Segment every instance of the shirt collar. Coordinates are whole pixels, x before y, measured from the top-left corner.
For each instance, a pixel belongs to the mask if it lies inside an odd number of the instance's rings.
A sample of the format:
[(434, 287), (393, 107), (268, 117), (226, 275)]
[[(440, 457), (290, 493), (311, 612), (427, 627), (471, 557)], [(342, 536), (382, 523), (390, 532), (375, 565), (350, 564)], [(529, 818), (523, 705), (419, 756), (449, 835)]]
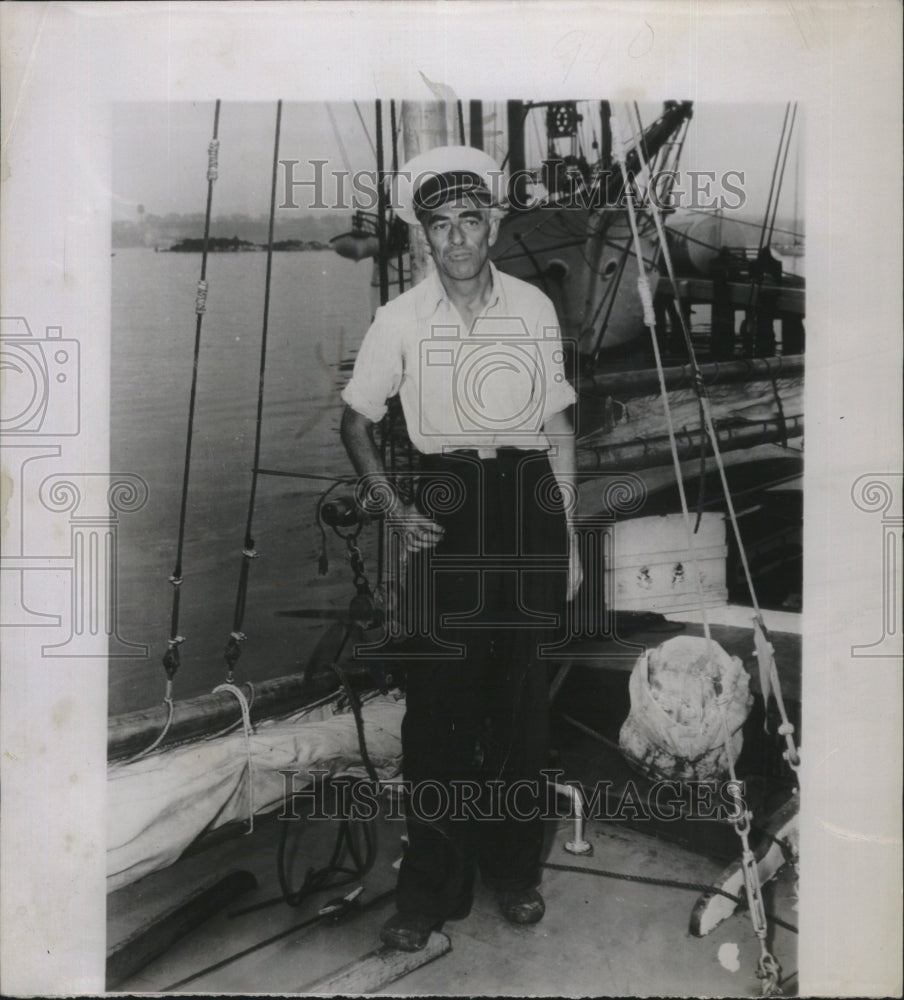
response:
[[(431, 318), (440, 307), (449, 301), (444, 287), (435, 268), (421, 284), (422, 294), (421, 302), (423, 318)], [(486, 312), (500, 307), (505, 312), (507, 304), (503, 279), (501, 274), (491, 260), (489, 264), (493, 284), (490, 299), (486, 307)]]

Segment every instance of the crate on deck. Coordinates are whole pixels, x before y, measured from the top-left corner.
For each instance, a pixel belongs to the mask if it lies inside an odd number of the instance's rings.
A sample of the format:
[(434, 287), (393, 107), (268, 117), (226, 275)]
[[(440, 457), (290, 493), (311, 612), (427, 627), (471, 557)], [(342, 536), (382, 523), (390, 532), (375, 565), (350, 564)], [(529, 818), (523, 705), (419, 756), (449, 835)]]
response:
[[(686, 526), (681, 514), (637, 518), (619, 522), (604, 529), (608, 536), (605, 572), (605, 596), (607, 607), (612, 611), (644, 611), (666, 613), (697, 609), (700, 605), (695, 576), (694, 554), (689, 545)], [(726, 567), (727, 546), (724, 515), (717, 513), (704, 513), (694, 537), (694, 547), (706, 607), (718, 607), (727, 604)]]

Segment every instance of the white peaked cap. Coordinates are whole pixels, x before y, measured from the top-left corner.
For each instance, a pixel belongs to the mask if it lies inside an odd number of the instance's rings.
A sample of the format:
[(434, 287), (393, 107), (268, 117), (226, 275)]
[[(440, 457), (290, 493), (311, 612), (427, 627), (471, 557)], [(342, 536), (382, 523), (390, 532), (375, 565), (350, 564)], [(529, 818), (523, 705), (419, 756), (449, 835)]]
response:
[(448, 173), (475, 173), (486, 188), (493, 205), (501, 205), (504, 200), (505, 190), (504, 174), (495, 160), (484, 151), (468, 146), (455, 145), (435, 147), (412, 158), (391, 178), (390, 187), (391, 206), (403, 220), (411, 225), (419, 224), (414, 205), (416, 193), (424, 182)]

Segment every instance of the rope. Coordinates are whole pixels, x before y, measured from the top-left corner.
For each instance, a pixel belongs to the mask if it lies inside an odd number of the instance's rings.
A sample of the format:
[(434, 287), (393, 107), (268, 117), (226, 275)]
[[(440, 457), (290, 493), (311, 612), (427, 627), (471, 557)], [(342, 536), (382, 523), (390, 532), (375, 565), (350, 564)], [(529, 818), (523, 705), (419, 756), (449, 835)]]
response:
[[(785, 758), (796, 774), (799, 766), (799, 756), (793, 740), (794, 728), (787, 715), (782, 697), (774, 654), (759, 605), (739, 527), (710, 410), (707, 391), (699, 367), (683, 311), (677, 308), (687, 349), (706, 432), (711, 441), (723, 491), (754, 611), (754, 635), (762, 678), (768, 677), (775, 694), (776, 702), (782, 721), (778, 731), (785, 737), (786, 745)], [(680, 295), (660, 215), (657, 206), (651, 206), (663, 256), (677, 302), (680, 307)], [(779, 411), (782, 430), (787, 433), (783, 409), (779, 400)], [(704, 629), (710, 642), (705, 620), (705, 613), (701, 607), (704, 618)], [(764, 701), (768, 701), (767, 687), (764, 683)], [(769, 660), (764, 669), (763, 658)], [(773, 381), (773, 387), (777, 395), (777, 389)]]
[(363, 718), (360, 701), (350, 682), (346, 672), (338, 661), (342, 651), (350, 634), (350, 627), (343, 639), (336, 657), (331, 666), (338, 677), (351, 707), (355, 723), (358, 745), (364, 767), (376, 787), (380, 784), (380, 778), (367, 750)]
[[(779, 991), (780, 967), (766, 946), (767, 929), (756, 862), (749, 845), (750, 813), (745, 810), (743, 817), (733, 823), (742, 845), (742, 867), (751, 918), (761, 951), (757, 974), (763, 983), (762, 995), (774, 995)], [(652, 300), (646, 271), (641, 266), (639, 282), (646, 324), (650, 330), (681, 503), (683, 517), (690, 546), (708, 658), (711, 666), (716, 666), (711, 646), (713, 642), (706, 612), (696, 548), (682, 478), (666, 385), (654, 326), (648, 322), (647, 299)], [(707, 430), (711, 438), (726, 500), (758, 618), (763, 620), (754, 596), (747, 563), (708, 405), (708, 398), (696, 361), (686, 324), (682, 315), (681, 323), (687, 342), (691, 363), (695, 368), (695, 381)], [(633, 195), (628, 184), (624, 152), (617, 120), (613, 115), (612, 121), (614, 154), (619, 163), (625, 182), (627, 209), (637, 254), (640, 259), (640, 240), (636, 221)], [(722, 728), (726, 759), (731, 780), (736, 780), (730, 735), (721, 698), (721, 684), (715, 669), (712, 678)], [(665, 263), (677, 297), (678, 290), (657, 208), (651, 202), (651, 215), (655, 222)], [(643, 163), (643, 153), (638, 147), (637, 151)]]
[(168, 733), (171, 727), (174, 716), (174, 702), (171, 695), (172, 689), (172, 682), (168, 679), (166, 688), (167, 692), (163, 700), (167, 707), (167, 719), (161, 731), (151, 744), (131, 757), (127, 758), (123, 763), (130, 764), (143, 758), (151, 753), (160, 746)]
[(618, 162), (622, 175), (627, 209), (638, 265), (638, 288), (644, 312), (644, 322), (650, 333), (661, 393), (683, 518), (688, 532), (696, 586), (700, 606), (703, 629), (709, 648), (712, 641), (708, 618), (706, 612), (694, 535), (690, 528), (690, 517), (678, 453), (674, 427), (656, 332), (649, 279), (643, 263), (642, 249), (637, 223), (633, 194), (626, 167), (626, 153), (618, 119), (613, 115), (611, 119), (613, 157)]
[[(295, 908), (311, 894), (325, 888), (342, 886), (363, 877), (370, 871), (376, 859), (376, 835), (369, 821), (358, 821), (363, 834), (365, 852), (361, 855), (352, 834), (352, 817), (344, 817), (340, 823), (330, 860), (322, 869), (309, 867), (300, 886), (294, 890), (290, 885), (286, 862), (286, 850), (288, 838), (288, 823), (283, 823), (277, 854), (277, 872), (282, 895), (251, 906), (239, 912), (243, 914), (265, 908), (283, 900)], [(367, 753), (360, 702), (338, 662), (351, 635), (351, 622), (344, 632), (334, 657), (333, 668), (339, 677), (353, 712), (360, 752), (369, 776), (376, 785), (380, 779)], [(351, 858), (352, 868), (340, 864), (340, 860), (346, 849)], [(290, 799), (290, 804), (296, 799), (294, 794)], [(297, 793), (303, 797), (308, 793)]]
[[(240, 718), (223, 729), (205, 738), (211, 740), (216, 739), (229, 734), (235, 730), (235, 728), (243, 723), (243, 718), (240, 714)], [(249, 682), (245, 682), (248, 689), (248, 694), (247, 698), (249, 714), (253, 707), (256, 693), (253, 683)]]
[[(169, 580), (173, 588), (171, 614), (170, 636), (167, 649), (162, 659), (167, 679), (167, 697), (171, 697), (172, 681), (181, 664), (179, 647), (186, 639), (179, 634), (181, 587), (183, 580), (183, 559), (191, 461), (191, 453), (195, 412), (202, 326), (206, 305), (208, 287), (206, 278), (209, 247), (213, 186), (218, 174), (217, 161), (219, 146), (218, 134), (220, 103), (219, 99), (215, 102), (213, 136), (208, 148), (207, 192), (200, 278), (197, 287), (195, 306), (196, 319), (192, 369), (183, 471), (183, 477), (176, 551), (175, 566)], [(169, 728), (169, 722), (161, 738)]]
[(242, 715), (242, 722), (246, 748), (246, 762), (249, 786), (249, 827), (246, 833), (251, 834), (254, 829), (254, 778), (252, 752), (250, 738), (253, 733), (253, 729), (250, 718), (250, 705), (241, 689), (230, 683), (224, 683), (212, 689), (214, 694), (225, 692), (231, 694), (238, 699)]
[[(689, 366), (693, 372), (695, 390), (700, 401), (704, 428), (710, 440), (720, 481), (754, 613), (754, 635), (759, 629), (763, 638), (762, 651), (759, 655), (773, 651), (758, 600), (727, 477), (710, 408), (708, 393), (697, 361), (696, 355), (683, 311), (680, 307), (680, 293), (659, 211), (655, 205), (651, 205), (651, 214), (656, 226), (664, 261), (672, 285), (689, 360)], [(787, 715), (781, 694), (779, 678), (773, 656), (769, 655), (768, 673), (775, 693), (776, 703), (781, 719), (781, 732), (786, 741), (786, 759), (796, 773), (799, 764), (799, 756), (793, 740), (794, 728)], [(653, 345), (673, 451), (675, 447), (670, 414), (655, 331), (651, 329)], [(684, 490), (677, 456), (673, 454), (683, 512), (685, 508)], [(698, 589), (706, 639), (711, 642), (698, 575)], [(633, 200), (628, 192), (629, 217), (633, 219)], [(636, 226), (632, 220), (632, 231), (636, 231)], [(786, 431), (782, 412), (782, 428)], [(647, 280), (644, 272), (641, 280)]]
[(258, 392), (252, 477), (240, 571), (231, 633), (224, 649), (224, 657), (227, 667), (227, 685), (232, 683), (235, 667), (241, 655), (241, 644), (246, 637), (242, 630), (247, 594), (247, 587), (251, 561), (258, 557), (252, 533), (260, 460), (267, 347), (272, 269), (277, 180), (282, 108), (282, 101), (278, 100), (277, 104), (274, 143), (264, 298), (258, 384)]

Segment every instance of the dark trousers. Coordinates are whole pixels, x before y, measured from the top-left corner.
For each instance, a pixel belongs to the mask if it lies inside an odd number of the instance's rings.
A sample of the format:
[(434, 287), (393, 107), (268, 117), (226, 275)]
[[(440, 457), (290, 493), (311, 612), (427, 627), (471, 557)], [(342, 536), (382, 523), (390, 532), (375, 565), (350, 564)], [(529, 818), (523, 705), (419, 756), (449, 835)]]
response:
[[(563, 626), (567, 572), (567, 534), (562, 506), (545, 452), (502, 451), (497, 458), (480, 460), (474, 454), (423, 457), (418, 505), (446, 529), (442, 541), (430, 552), (417, 554), (413, 579), (433, 600), (425, 600), (432, 636), (444, 649), (408, 665), (406, 714), (402, 726), (403, 774), (413, 787), (408, 806), (408, 844), (400, 871), (397, 890), (397, 908), (438, 917), (463, 916), (470, 906), (475, 868), (493, 889), (523, 889), (538, 885), (543, 834), (541, 814), (546, 795), (540, 772), (548, 763), (549, 746), (547, 662), (539, 656), (539, 646), (554, 639)], [(460, 656), (442, 655), (459, 646)]]

